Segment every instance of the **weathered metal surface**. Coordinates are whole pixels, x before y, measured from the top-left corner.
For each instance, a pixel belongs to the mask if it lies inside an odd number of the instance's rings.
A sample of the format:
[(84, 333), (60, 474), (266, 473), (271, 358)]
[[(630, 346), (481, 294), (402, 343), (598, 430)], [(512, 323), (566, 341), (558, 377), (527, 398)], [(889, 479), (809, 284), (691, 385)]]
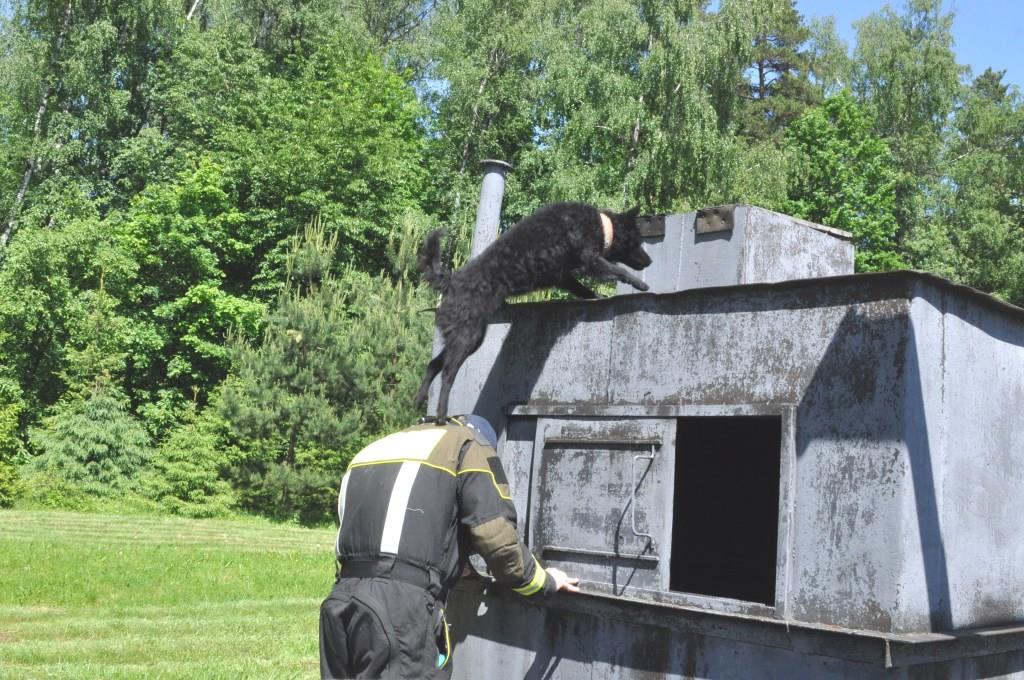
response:
[(535, 458), (530, 510), (531, 542), (545, 563), (571, 570), (581, 578), (610, 585), (620, 595), (628, 589), (667, 590), (669, 581), (667, 554), (663, 552), (671, 540), (671, 514), (664, 513), (664, 508), (671, 505), (675, 420), (634, 419), (614, 420), (543, 418), (537, 421), (543, 444)]
[[(1024, 599), (1024, 431), (1019, 414), (1024, 400), (1024, 311), (929, 275), (903, 272), (690, 289), (670, 294), (509, 306), (490, 327), (483, 346), (466, 362), (451, 394), (452, 412), (476, 412), (488, 416), (503, 435), (502, 453), (528, 544), (546, 559), (585, 576), (584, 595), (531, 605), (510, 595), (453, 593), (452, 622), (467, 638), (456, 653), (456, 677), (740, 677), (935, 678), (1024, 677)], [(774, 606), (667, 591), (663, 568), (677, 550), (664, 526), (673, 520), (673, 474), (662, 444), (655, 476), (636, 484), (633, 460), (650, 441), (669, 442), (678, 417), (775, 413), (783, 419), (776, 598)], [(718, 233), (721, 254), (747, 258), (742, 266), (771, 259), (731, 242), (745, 229), (788, 230), (792, 226), (737, 214), (733, 231)], [(669, 237), (684, 217), (669, 215), (663, 255), (673, 249)], [(668, 276), (668, 258), (659, 258), (651, 275)], [(643, 550), (636, 532), (652, 535), (652, 549)], [(631, 534), (633, 485), (637, 531)]]
[(1020, 622), (1024, 617), (1024, 544), (1024, 527), (1024, 423), (1020, 415), (1024, 400), (1024, 334), (1016, 315), (1001, 314), (995, 306), (972, 304), (974, 297), (959, 294), (961, 289), (937, 289), (922, 283), (917, 286), (914, 302), (914, 355), (907, 359), (920, 365), (919, 380), (908, 385), (905, 434), (914, 481), (914, 506), (922, 527), (933, 526), (932, 532), (909, 533), (907, 549), (924, 556), (909, 564), (904, 579), (919, 587), (907, 589), (906, 596), (941, 603), (930, 611), (931, 628), (960, 628)]
[(608, 596), (564, 597), (548, 602), (527, 601), (501, 589), (482, 590), (478, 583), (464, 583), (452, 594), (449, 610), (457, 641), (453, 660), (455, 678), (499, 677), (506, 678), (734, 678), (748, 680), (763, 678), (925, 679), (1014, 678), (1024, 674), (1024, 627), (976, 630), (969, 633), (899, 635), (840, 629), (761, 617), (726, 615), (685, 608), (657, 606)]
[[(834, 276), (853, 273), (853, 247), (848, 233), (752, 206), (740, 205), (724, 205), (689, 213), (664, 216), (663, 234), (645, 235), (645, 249), (655, 262), (639, 274), (655, 294), (695, 288), (779, 281), (801, 278)], [(626, 284), (620, 284), (616, 290), (620, 295), (636, 292)]]

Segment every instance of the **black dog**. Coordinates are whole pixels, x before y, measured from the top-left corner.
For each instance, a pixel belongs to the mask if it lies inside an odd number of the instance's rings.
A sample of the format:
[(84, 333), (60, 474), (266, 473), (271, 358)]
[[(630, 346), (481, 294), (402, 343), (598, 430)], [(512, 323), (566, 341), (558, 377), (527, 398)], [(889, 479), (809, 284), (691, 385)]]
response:
[(427, 236), (419, 253), (418, 264), (428, 282), (444, 294), (435, 317), (444, 342), (443, 350), (430, 361), (415, 400), (417, 407), (424, 405), (432, 379), (441, 371), (442, 381), (436, 416), (437, 422), (442, 423), (446, 417), (449, 393), (459, 368), (483, 341), (488, 321), (508, 297), (552, 286), (560, 287), (581, 298), (596, 298), (596, 294), (577, 280), (577, 276), (586, 275), (605, 280), (617, 279), (645, 292), (648, 285), (615, 262), (621, 262), (637, 270), (647, 267), (652, 261), (642, 248), (641, 235), (636, 223), (639, 207), (622, 214), (606, 212), (582, 203), (556, 203), (544, 207), (512, 227), (481, 253), (456, 272), (444, 271), (441, 266), (441, 243), (444, 230), (436, 230)]

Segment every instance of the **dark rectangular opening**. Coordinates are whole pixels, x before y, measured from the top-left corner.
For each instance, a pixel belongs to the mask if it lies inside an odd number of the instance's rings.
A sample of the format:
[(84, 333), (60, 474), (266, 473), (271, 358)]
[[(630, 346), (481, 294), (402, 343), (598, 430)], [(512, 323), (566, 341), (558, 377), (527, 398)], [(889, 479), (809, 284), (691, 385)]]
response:
[(781, 448), (781, 418), (774, 416), (725, 417), (687, 417), (679, 419), (677, 433), (670, 582), (670, 590), (775, 605)]

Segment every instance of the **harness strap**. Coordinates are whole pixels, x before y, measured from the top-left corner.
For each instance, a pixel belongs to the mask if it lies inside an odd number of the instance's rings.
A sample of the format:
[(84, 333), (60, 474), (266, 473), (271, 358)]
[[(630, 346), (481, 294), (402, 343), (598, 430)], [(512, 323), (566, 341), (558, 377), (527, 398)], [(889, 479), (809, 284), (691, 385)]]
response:
[(436, 597), (441, 598), (443, 589), (439, 572), (391, 557), (385, 557), (375, 560), (348, 560), (343, 563), (338, 573), (338, 578), (372, 578), (379, 577), (392, 579), (405, 582), (428, 591)]

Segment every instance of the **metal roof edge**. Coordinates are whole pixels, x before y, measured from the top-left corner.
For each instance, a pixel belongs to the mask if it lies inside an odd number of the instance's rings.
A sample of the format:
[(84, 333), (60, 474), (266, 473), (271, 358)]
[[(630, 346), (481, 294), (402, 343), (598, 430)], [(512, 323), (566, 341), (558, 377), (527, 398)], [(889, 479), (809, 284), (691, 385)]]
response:
[(982, 291), (928, 272), (907, 269), (887, 272), (845, 274), (828, 277), (797, 279), (775, 282), (768, 282), (696, 288), (666, 293), (636, 293), (612, 296), (595, 300), (557, 300), (537, 302), (510, 303), (507, 307), (514, 310), (524, 310), (536, 307), (587, 305), (592, 306), (612, 306), (639, 299), (675, 300), (743, 291), (752, 293), (824, 288), (858, 282), (877, 289), (899, 285), (905, 286), (906, 292), (902, 297), (909, 299), (916, 297), (911, 286), (915, 283), (924, 283), (1024, 322), (1024, 309)]

